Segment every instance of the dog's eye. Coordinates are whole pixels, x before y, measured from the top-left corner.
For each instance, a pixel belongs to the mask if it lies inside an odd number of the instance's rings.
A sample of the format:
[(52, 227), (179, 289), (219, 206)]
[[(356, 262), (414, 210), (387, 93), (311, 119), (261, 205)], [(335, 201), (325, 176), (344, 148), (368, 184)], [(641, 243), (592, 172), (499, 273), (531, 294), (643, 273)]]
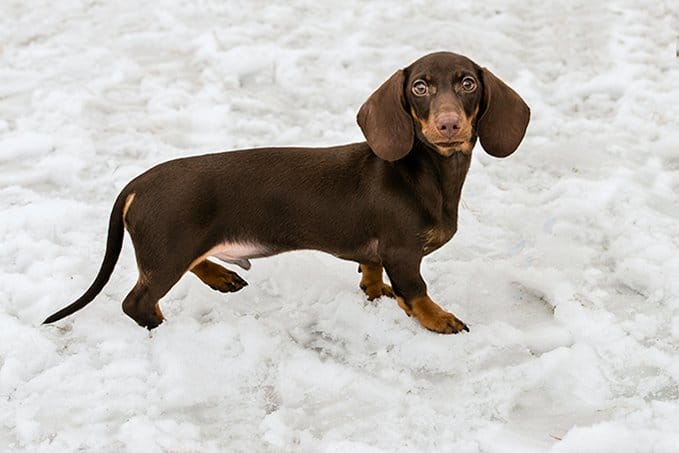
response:
[(423, 96), (427, 94), (429, 90), (427, 83), (423, 80), (422, 79), (418, 79), (413, 83), (412, 88), (412, 92), (417, 96)]
[(465, 91), (470, 92), (475, 90), (477, 85), (475, 79), (469, 76), (468, 76), (463, 78), (462, 82), (462, 86)]

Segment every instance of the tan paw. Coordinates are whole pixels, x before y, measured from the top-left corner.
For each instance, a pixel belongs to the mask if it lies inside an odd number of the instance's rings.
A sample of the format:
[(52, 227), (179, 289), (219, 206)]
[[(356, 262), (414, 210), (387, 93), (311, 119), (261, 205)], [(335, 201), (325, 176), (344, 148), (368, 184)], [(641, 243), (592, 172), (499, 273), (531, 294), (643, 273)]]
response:
[(390, 286), (382, 282), (378, 283), (369, 284), (365, 284), (361, 281), (360, 287), (367, 296), (368, 300), (373, 300), (385, 296), (395, 298), (393, 290)]
[(409, 307), (402, 298), (397, 298), (400, 307), (405, 311), (408, 316), (413, 316), (427, 329), (438, 333), (447, 334), (458, 333), (462, 331), (470, 331), (465, 323), (460, 320), (454, 315), (444, 310), (430, 299), (427, 295), (411, 299)]
[(418, 319), (425, 328), (438, 333), (447, 334), (453, 334), (461, 332), (462, 330), (469, 332), (469, 329), (464, 322), (460, 320), (451, 313), (443, 311), (441, 313), (430, 317), (418, 317)]

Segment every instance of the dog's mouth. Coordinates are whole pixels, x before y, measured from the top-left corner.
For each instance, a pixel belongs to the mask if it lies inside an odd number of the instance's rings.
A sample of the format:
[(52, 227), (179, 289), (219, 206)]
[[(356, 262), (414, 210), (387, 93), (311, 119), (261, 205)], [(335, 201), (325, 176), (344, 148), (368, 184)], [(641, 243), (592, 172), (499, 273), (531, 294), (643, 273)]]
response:
[(458, 147), (464, 144), (466, 142), (464, 141), (446, 141), (444, 142), (435, 142), (434, 145), (441, 148), (453, 148)]
[(455, 140), (451, 141), (439, 141), (432, 143), (439, 154), (445, 157), (449, 157), (459, 152), (469, 155), (471, 152), (471, 141), (467, 140)]

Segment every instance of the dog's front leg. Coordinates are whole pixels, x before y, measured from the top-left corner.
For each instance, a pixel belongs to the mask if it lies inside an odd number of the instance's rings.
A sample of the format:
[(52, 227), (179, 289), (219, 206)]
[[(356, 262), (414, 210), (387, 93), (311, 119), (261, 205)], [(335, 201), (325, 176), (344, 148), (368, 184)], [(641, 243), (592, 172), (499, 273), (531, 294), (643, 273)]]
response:
[(454, 315), (444, 310), (427, 295), (427, 287), (420, 273), (420, 265), (423, 255), (412, 249), (398, 248), (385, 251), (381, 253), (384, 267), (391, 281), (394, 292), (399, 305), (409, 316), (413, 316), (426, 328), (435, 332), (448, 334), (457, 333), (463, 330), (469, 331), (468, 326)]

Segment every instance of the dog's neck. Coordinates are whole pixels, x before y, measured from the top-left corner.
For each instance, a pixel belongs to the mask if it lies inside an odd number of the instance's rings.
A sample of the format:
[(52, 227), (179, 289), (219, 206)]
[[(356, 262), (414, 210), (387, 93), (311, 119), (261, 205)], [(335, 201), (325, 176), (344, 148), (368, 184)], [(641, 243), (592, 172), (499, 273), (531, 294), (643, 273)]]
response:
[(458, 208), (463, 184), (471, 161), (471, 155), (460, 152), (455, 152), (450, 157), (443, 156), (434, 149), (416, 138), (411, 152), (403, 159), (397, 162), (401, 163), (401, 171), (407, 172), (411, 181), (419, 187), (418, 191), (422, 197), (422, 205), (439, 221), (447, 225), (456, 225)]
[(420, 142), (419, 145), (428, 156), (427, 160), (435, 174), (439, 183), (439, 188), (444, 204), (444, 212), (457, 218), (457, 209), (461, 195), (462, 188), (471, 162), (471, 156), (460, 151), (456, 152), (449, 156), (443, 156), (434, 149), (426, 144)]

